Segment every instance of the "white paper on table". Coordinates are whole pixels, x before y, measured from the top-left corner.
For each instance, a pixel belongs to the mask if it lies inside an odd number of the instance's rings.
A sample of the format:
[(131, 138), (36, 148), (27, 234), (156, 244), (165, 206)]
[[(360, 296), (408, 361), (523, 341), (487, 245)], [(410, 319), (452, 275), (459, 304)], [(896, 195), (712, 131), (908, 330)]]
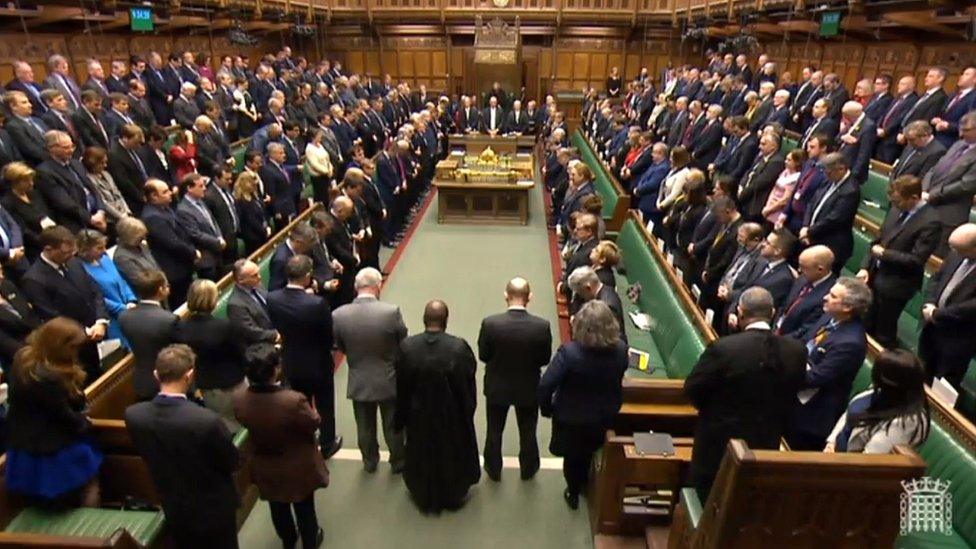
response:
[(121, 339), (105, 339), (98, 343), (97, 348), (100, 361), (121, 347)]
[(935, 396), (943, 402), (950, 408), (954, 408), (954, 407), (959, 395), (958, 391), (944, 378), (936, 378), (933, 382), (931, 387)]

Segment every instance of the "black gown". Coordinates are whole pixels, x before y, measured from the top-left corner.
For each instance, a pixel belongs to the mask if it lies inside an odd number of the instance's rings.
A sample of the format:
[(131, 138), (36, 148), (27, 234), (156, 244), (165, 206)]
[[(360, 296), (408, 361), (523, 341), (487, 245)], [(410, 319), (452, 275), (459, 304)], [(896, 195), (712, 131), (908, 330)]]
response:
[(414, 501), (423, 513), (436, 513), (446, 509), (456, 509), (462, 506), (470, 486), (480, 480), (479, 456), (473, 418), (476, 407), (476, 359), (469, 345), (463, 339), (440, 332), (425, 332), (406, 339), (401, 343), (397, 360), (397, 405), (395, 419), (398, 432), (405, 429), (406, 458), (404, 479)]

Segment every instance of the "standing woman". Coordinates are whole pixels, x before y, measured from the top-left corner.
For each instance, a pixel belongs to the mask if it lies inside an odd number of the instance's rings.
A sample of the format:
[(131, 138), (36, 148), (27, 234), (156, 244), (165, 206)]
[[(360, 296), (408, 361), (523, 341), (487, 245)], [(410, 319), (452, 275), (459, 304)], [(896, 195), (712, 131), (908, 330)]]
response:
[(606, 81), (608, 97), (615, 98), (619, 96), (621, 88), (621, 80), (618, 69), (617, 67), (612, 67), (610, 74), (607, 78), (607, 83)]
[(620, 327), (610, 307), (597, 299), (585, 303), (572, 318), (573, 341), (562, 345), (557, 351), (539, 384), (540, 411), (543, 416), (552, 418), (552, 436), (549, 451), (564, 458), (563, 471), (567, 486), (563, 496), (570, 508), (577, 509), (580, 495), (587, 483), (590, 464), (593, 454), (603, 445), (606, 429), (610, 427), (622, 404), (622, 378), (628, 365), (627, 346), (620, 339)]
[(801, 149), (797, 148), (788, 153), (785, 160), (785, 168), (778, 177), (761, 213), (766, 220), (765, 224), (767, 232), (779, 221), (781, 217), (785, 217), (785, 210), (791, 201), (798, 182), (801, 170), (807, 159), (806, 153)]
[(108, 153), (103, 147), (87, 147), (83, 153), (82, 162), (88, 173), (88, 177), (104, 202), (104, 208), (110, 224), (114, 226), (120, 219), (132, 215), (131, 211), (108, 170)]
[(659, 193), (657, 203), (657, 208), (665, 217), (669, 212), (673, 205), (683, 193), (685, 183), (690, 171), (689, 166), (691, 159), (690, 153), (684, 146), (675, 146), (670, 153), (670, 162), (671, 168), (668, 174), (665, 178)]
[(119, 339), (127, 349), (129, 345), (123, 337), (119, 321), (119, 316), (122, 312), (136, 303), (137, 299), (128, 284), (120, 273), (112, 259), (106, 252), (107, 238), (104, 234), (92, 229), (82, 229), (77, 235), (78, 254), (87, 273), (98, 285), (101, 290), (106, 309), (110, 317), (110, 322), (105, 339)]
[(234, 393), (244, 388), (243, 343), (228, 319), (214, 317), (213, 312), (219, 300), (219, 292), (215, 282), (205, 279), (197, 279), (190, 286), (187, 296), (186, 306), (189, 314), (179, 322), (175, 331), (174, 342), (188, 345), (196, 355), (196, 387), (201, 390), (205, 406), (220, 415), (230, 432), (235, 433), (241, 428), (234, 415), (232, 398)]
[(214, 73), (211, 67), (211, 55), (203, 52), (196, 53), (195, 61), (197, 66), (197, 70), (201, 77), (205, 77), (215, 84), (217, 83)]
[(233, 110), (236, 114), (237, 120), (238, 138), (244, 139), (252, 136), (256, 131), (258, 116), (251, 94), (248, 90), (249, 86), (249, 81), (243, 77), (239, 77), (234, 80), (237, 87), (233, 94), (234, 103)]
[(616, 288), (615, 269), (620, 260), (620, 251), (618, 247), (614, 242), (607, 240), (601, 240), (590, 253), (590, 257), (591, 265), (596, 273), (601, 283), (612, 288)]
[(160, 270), (159, 266), (149, 249), (146, 239), (148, 231), (145, 225), (138, 217), (127, 217), (120, 221), (116, 227), (117, 237), (117, 244), (115, 252), (112, 258), (116, 267), (131, 288), (135, 285), (135, 281), (150, 271)]
[(323, 145), (324, 133), (321, 129), (314, 129), (309, 131), (308, 140), (305, 151), (305, 159), (313, 190), (313, 200), (318, 203), (326, 204), (330, 202), (329, 192), (332, 186), (334, 170), (328, 151)]
[(40, 193), (34, 190), (36, 171), (23, 162), (12, 162), (3, 169), (3, 177), (7, 186), (7, 190), (0, 202), (21, 228), (23, 234), (26, 257), (32, 262), (37, 259), (42, 248), (40, 241), (40, 235), (43, 229), (55, 225), (54, 221), (50, 218), (48, 209)]
[(258, 188), (257, 177), (254, 173), (247, 171), (242, 171), (234, 184), (234, 195), (240, 227), (240, 235), (245, 245), (245, 255), (249, 256), (266, 242), (271, 236), (271, 229), (267, 219), (262, 201), (257, 195)]
[(63, 317), (56, 317), (35, 330), (27, 339), (27, 345), (18, 351), (9, 378), (8, 446), (6, 456), (6, 481), (8, 490), (27, 497), (40, 505), (79, 504), (88, 507), (97, 507), (99, 503), (98, 473), (103, 457), (86, 436), (91, 424), (85, 413), (88, 404), (83, 390), (86, 375), (79, 362), (78, 352), (88, 339), (82, 326), (73, 320)]
[(293, 547), (300, 538), (303, 548), (314, 548), (323, 544), (324, 532), (318, 525), (314, 501), (315, 489), (328, 487), (329, 473), (324, 460), (318, 449), (315, 433), (320, 423), (320, 416), (302, 393), (283, 387), (279, 381), (281, 370), (279, 352), (270, 344), (261, 344), (250, 347), (245, 354), (246, 371), (249, 387), (234, 396), (234, 412), (240, 424), (247, 428), (254, 448), (254, 455), (250, 465), (251, 478), (258, 488), (260, 497), (268, 501), (274, 528), (285, 547)]
[(170, 150), (169, 155), (171, 162), (175, 167), (176, 171), (176, 181), (181, 182), (185, 176), (191, 173), (196, 173), (198, 164), (197, 157), (197, 148), (193, 131), (187, 130), (176, 132), (173, 139), (173, 145)]
[(669, 234), (669, 239), (673, 239), (671, 250), (674, 257), (674, 266), (681, 269), (685, 273), (696, 272), (693, 270), (698, 268), (696, 263), (692, 263), (693, 259), (688, 252), (688, 248), (694, 241), (695, 230), (705, 215), (708, 208), (708, 199), (706, 187), (703, 182), (699, 184), (693, 184), (687, 185), (684, 206), (680, 212), (675, 212), (671, 215), (677, 217), (673, 228)]

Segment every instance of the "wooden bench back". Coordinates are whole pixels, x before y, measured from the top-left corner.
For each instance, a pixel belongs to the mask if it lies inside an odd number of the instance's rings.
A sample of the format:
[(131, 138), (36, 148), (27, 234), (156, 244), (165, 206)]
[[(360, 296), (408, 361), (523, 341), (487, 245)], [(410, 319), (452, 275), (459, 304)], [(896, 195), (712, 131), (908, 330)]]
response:
[(842, 548), (891, 547), (899, 532), (901, 481), (923, 477), (926, 463), (912, 450), (900, 446), (890, 455), (838, 454), (752, 450), (741, 440), (731, 440), (710, 494), (703, 506), (701, 517), (693, 536), (685, 529), (688, 521), (676, 520), (671, 533), (672, 541), (681, 542), (678, 546), (701, 548), (731, 548), (781, 547), (802, 548), (827, 547)]

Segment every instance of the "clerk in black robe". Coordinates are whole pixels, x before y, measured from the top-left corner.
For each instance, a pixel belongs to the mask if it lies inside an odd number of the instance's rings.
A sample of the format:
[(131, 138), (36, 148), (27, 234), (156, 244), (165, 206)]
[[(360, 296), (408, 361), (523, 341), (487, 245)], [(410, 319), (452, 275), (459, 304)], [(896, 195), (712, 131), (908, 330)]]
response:
[(426, 304), (424, 315), (425, 332), (401, 341), (396, 364), (397, 387), (396, 430), (405, 431), (406, 449), (404, 479), (414, 501), (423, 513), (436, 513), (446, 509), (456, 509), (462, 506), (470, 486), (480, 480), (479, 456), (473, 418), (476, 406), (476, 361), (473, 351), (465, 340), (445, 333), (448, 315), (446, 303), (436, 300)]

